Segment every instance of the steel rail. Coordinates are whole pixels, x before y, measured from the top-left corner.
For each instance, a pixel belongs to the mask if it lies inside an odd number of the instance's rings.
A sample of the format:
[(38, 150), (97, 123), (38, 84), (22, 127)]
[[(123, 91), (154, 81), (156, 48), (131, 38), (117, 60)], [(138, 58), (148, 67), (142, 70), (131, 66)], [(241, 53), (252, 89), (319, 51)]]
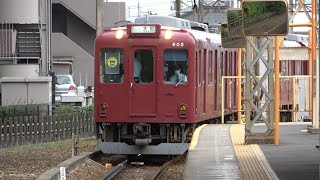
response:
[(126, 160), (116, 166), (112, 168), (112, 170), (110, 171), (102, 177), (101, 176), (100, 180), (110, 180), (114, 177), (116, 176), (126, 168), (128, 161), (129, 160)]
[(181, 160), (186, 157), (187, 152), (185, 152), (185, 153), (169, 161), (162, 165), (159, 169), (150, 179), (150, 180), (154, 180), (158, 179), (165, 173), (167, 169), (175, 164)]

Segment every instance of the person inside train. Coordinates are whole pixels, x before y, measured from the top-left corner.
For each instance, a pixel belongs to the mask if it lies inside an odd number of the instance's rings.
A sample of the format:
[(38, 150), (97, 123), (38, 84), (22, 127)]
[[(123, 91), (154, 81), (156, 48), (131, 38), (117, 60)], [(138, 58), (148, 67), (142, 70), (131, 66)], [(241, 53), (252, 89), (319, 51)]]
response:
[(141, 71), (142, 67), (141, 63), (141, 59), (137, 51), (136, 51), (134, 55), (134, 81), (137, 83), (141, 83)]
[(173, 83), (186, 83), (187, 81), (187, 77), (186, 75), (181, 73), (181, 69), (178, 65), (174, 65), (174, 76), (173, 74), (170, 78), (170, 81)]

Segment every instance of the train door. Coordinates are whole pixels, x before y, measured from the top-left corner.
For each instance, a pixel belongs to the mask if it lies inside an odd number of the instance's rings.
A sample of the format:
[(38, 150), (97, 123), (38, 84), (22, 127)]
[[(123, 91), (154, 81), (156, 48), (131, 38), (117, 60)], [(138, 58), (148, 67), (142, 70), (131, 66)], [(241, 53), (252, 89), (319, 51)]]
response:
[(130, 115), (139, 117), (139, 116), (143, 117), (147, 116), (148, 117), (155, 117), (157, 108), (156, 99), (157, 95), (156, 78), (156, 65), (155, 61), (156, 57), (156, 49), (152, 48), (141, 48), (139, 49), (137, 48), (132, 51), (131, 58), (131, 70), (130, 77), (131, 75), (130, 88)]

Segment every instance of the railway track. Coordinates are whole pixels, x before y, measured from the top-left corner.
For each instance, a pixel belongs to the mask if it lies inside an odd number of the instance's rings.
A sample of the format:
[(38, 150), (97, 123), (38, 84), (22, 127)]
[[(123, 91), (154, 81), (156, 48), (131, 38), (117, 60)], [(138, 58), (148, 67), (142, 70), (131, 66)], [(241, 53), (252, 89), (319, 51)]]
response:
[(186, 154), (188, 153), (184, 153), (184, 154), (177, 157), (163, 164), (157, 172), (152, 176), (151, 180), (155, 180), (160, 179), (160, 178), (168, 169), (169, 168), (176, 164), (180, 161), (181, 161), (186, 158)]
[(128, 160), (124, 160), (124, 161), (113, 168), (112, 169), (111, 171), (110, 171), (102, 177), (101, 176), (100, 180), (109, 180), (115, 177), (120, 173), (126, 168), (128, 164)]
[(169, 157), (152, 157), (152, 159), (149, 158), (151, 157), (146, 157), (149, 159), (140, 159), (145, 162), (138, 162), (132, 163), (135, 165), (130, 164), (128, 160), (125, 160), (121, 163), (116, 166), (110, 171), (102, 177), (101, 176), (101, 180), (120, 179), (146, 179), (155, 180), (160, 179), (165, 172), (171, 167), (178, 163), (183, 161), (186, 157), (186, 153), (184, 154), (179, 156), (173, 159), (169, 160), (166, 159)]

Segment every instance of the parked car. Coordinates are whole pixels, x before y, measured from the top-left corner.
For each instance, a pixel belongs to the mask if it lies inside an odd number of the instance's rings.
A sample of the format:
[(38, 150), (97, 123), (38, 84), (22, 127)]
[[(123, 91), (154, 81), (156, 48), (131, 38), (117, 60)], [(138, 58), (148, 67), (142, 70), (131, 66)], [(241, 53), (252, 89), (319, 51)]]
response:
[(61, 97), (64, 95), (68, 95), (75, 96), (77, 95), (77, 87), (73, 80), (73, 77), (70, 75), (56, 75), (55, 93), (55, 101), (57, 101), (57, 102), (61, 101)]

